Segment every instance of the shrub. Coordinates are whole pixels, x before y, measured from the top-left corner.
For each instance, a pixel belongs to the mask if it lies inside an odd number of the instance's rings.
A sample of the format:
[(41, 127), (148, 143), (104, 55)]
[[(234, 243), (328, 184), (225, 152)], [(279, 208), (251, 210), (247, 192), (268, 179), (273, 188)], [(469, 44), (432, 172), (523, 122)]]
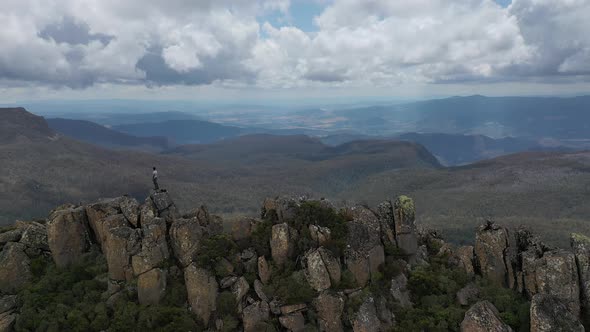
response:
[(216, 235), (203, 240), (200, 247), (199, 252), (195, 260), (198, 265), (204, 268), (214, 271), (218, 262), (223, 258), (231, 257), (237, 253), (238, 247), (227, 235)]
[(268, 220), (264, 220), (264, 221), (257, 223), (253, 229), (251, 237), (252, 241), (252, 245), (256, 251), (259, 256), (271, 257), (270, 242), (271, 237), (272, 233), (272, 221)]

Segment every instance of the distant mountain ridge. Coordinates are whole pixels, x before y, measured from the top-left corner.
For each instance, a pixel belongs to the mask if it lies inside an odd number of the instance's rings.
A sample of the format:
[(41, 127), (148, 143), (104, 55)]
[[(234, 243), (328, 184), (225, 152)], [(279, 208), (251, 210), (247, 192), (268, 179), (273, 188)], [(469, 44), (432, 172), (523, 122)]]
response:
[(169, 148), (169, 143), (167, 138), (163, 137), (139, 137), (125, 134), (92, 122), (83, 120), (76, 120), (57, 118), (51, 118), (47, 120), (48, 125), (55, 131), (78, 140), (105, 147), (116, 148), (130, 148), (156, 150), (161, 150)]

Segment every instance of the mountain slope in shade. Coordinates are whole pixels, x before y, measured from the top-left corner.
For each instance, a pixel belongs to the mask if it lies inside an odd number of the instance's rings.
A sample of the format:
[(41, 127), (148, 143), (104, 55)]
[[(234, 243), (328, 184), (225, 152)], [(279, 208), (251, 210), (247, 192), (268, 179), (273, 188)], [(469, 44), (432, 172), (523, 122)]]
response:
[(243, 129), (238, 127), (226, 126), (206, 121), (196, 120), (169, 120), (169, 121), (150, 123), (138, 123), (113, 126), (113, 129), (132, 135), (143, 137), (156, 136), (161, 136), (166, 137), (178, 144), (201, 143), (208, 143), (225, 138), (238, 136), (243, 133)]
[(54, 118), (47, 120), (48, 125), (55, 131), (78, 140), (105, 147), (116, 148), (130, 148), (150, 150), (162, 150), (168, 148), (168, 140), (164, 137), (138, 137), (119, 132), (115, 130), (108, 128), (90, 121)]

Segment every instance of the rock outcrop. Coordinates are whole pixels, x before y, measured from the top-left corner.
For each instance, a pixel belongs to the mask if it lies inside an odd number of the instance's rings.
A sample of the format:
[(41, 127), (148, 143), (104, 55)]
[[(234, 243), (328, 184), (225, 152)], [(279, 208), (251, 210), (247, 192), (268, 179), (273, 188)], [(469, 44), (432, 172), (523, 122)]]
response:
[(313, 304), (317, 312), (320, 331), (331, 332), (339, 332), (343, 331), (342, 319), (341, 318), (345, 302), (343, 296), (336, 294), (331, 294), (327, 292), (323, 292), (314, 300)]
[(461, 324), (461, 332), (510, 332), (513, 330), (500, 319), (498, 310), (488, 301), (482, 301), (475, 304), (466, 312), (465, 317)]
[(578, 318), (568, 310), (567, 306), (561, 300), (554, 296), (543, 294), (538, 294), (532, 297), (530, 312), (530, 324), (532, 332), (581, 332), (586, 331)]
[(79, 262), (83, 253), (89, 249), (90, 243), (90, 236), (88, 232), (88, 222), (85, 207), (80, 207), (69, 206), (63, 209), (53, 211), (50, 216), (47, 225), (47, 231), (48, 245), (55, 263), (59, 267), (65, 267)]
[(379, 319), (375, 305), (375, 301), (372, 297), (368, 297), (361, 305), (358, 311), (354, 317), (352, 321), (353, 332), (367, 332), (382, 331), (381, 327), (381, 323)]
[(413, 200), (411, 198), (402, 195), (397, 198), (394, 204), (395, 231), (394, 232), (397, 246), (403, 250), (406, 254), (410, 255), (410, 261), (413, 255), (415, 255), (418, 248), (415, 220), (415, 208)]
[(257, 326), (259, 323), (267, 321), (270, 317), (270, 309), (268, 303), (261, 301), (259, 301), (244, 308), (242, 317), (243, 317), (244, 332), (257, 332), (258, 330)]
[(212, 314), (216, 309), (216, 303), (218, 291), (218, 284), (214, 276), (211, 275), (209, 271), (198, 267), (193, 263), (186, 268), (184, 272), (184, 278), (187, 291), (187, 297), (193, 312), (204, 325), (208, 325)]
[(508, 230), (488, 221), (486, 224), (480, 227), (476, 234), (475, 253), (476, 259), (481, 275), (489, 279), (496, 285), (506, 287), (511, 287), (514, 283), (514, 273), (511, 260), (510, 262), (509, 251), (510, 243)]
[(571, 246), (575, 257), (577, 268), (580, 284), (581, 302), (581, 306), (583, 310), (582, 314), (586, 321), (590, 321), (590, 238), (581, 234), (571, 234), (570, 239)]
[(295, 254), (296, 241), (298, 237), (298, 234), (296, 230), (292, 228), (286, 223), (280, 223), (282, 224), (277, 224), (272, 227), (272, 233), (270, 242), (271, 248), (271, 253), (273, 261), (278, 265), (282, 265), (290, 258)]
[(30, 260), (25, 252), (27, 248), (23, 243), (8, 242), (0, 253), (0, 292), (8, 294), (14, 293), (23, 285), (32, 278), (32, 275), (30, 267)]
[(306, 276), (309, 283), (316, 291), (322, 291), (329, 288), (333, 285), (337, 285), (340, 281), (341, 275), (341, 269), (338, 261), (329, 250), (321, 247), (307, 253), (305, 257), (306, 272)]

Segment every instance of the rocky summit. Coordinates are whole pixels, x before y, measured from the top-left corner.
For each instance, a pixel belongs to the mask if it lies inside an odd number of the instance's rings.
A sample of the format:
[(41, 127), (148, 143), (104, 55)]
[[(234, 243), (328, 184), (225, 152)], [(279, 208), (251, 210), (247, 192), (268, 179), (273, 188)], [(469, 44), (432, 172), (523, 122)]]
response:
[(202, 206), (185, 213), (178, 210), (169, 192), (154, 192), (142, 203), (126, 196), (80, 205), (63, 205), (54, 209), (45, 220), (18, 222), (0, 231), (0, 331), (103, 331), (136, 330), (193, 331), (511, 331), (583, 331), (590, 313), (590, 239), (577, 233), (571, 236), (571, 251), (549, 247), (527, 229), (509, 229), (488, 221), (477, 230), (474, 246), (456, 246), (446, 242), (438, 232), (417, 226), (414, 201), (405, 195), (382, 203), (373, 209), (366, 206), (335, 206), (327, 200), (312, 200), (283, 197), (268, 199), (263, 203), (260, 218), (243, 218), (235, 221), (225, 233), (223, 220)]

